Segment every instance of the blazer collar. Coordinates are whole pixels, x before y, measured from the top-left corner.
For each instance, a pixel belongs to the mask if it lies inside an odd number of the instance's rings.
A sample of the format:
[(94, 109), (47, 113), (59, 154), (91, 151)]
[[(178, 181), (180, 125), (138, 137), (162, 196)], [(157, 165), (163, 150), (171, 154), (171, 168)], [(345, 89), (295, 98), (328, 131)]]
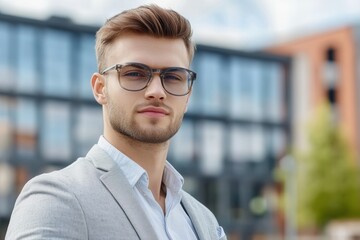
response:
[(184, 209), (188, 215), (191, 221), (200, 240), (204, 240), (211, 239), (211, 238), (208, 231), (205, 227), (205, 223), (209, 220), (203, 218), (205, 217), (199, 213), (198, 209), (192, 203), (193, 201), (189, 195), (183, 191), (182, 192), (182, 200), (181, 202)]
[(151, 225), (150, 221), (147, 216), (142, 209), (134, 194), (131, 186), (123, 173), (107, 153), (101, 149), (98, 145), (94, 145), (89, 152), (86, 157), (90, 160), (97, 169), (104, 171), (104, 172), (100, 177), (100, 179), (108, 190), (112, 195), (129, 219), (129, 220), (137, 233), (140, 239), (156, 239), (157, 237), (155, 232)]

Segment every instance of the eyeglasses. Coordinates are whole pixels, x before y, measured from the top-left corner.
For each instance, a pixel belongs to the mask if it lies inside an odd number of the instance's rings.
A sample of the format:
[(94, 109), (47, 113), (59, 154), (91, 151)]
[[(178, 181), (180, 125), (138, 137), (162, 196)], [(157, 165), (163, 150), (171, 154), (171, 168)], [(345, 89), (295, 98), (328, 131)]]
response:
[(152, 78), (154, 73), (158, 73), (160, 77), (162, 85), (166, 92), (172, 95), (179, 96), (183, 96), (188, 94), (192, 88), (193, 82), (196, 78), (196, 73), (188, 69), (179, 67), (173, 67), (162, 69), (153, 69), (148, 66), (144, 64), (138, 63), (127, 63), (125, 64), (116, 64), (103, 70), (101, 73), (103, 75), (108, 72), (115, 69), (118, 74), (118, 80), (121, 87), (126, 90), (131, 91), (139, 91), (145, 89), (149, 84)]

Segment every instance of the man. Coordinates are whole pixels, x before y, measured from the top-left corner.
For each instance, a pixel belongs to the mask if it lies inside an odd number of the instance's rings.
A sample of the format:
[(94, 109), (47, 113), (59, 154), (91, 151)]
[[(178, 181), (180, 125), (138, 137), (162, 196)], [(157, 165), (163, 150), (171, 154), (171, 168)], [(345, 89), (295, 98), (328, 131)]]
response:
[(96, 49), (99, 72), (93, 74), (91, 81), (94, 97), (103, 108), (104, 131), (98, 142), (84, 158), (80, 158), (65, 169), (38, 176), (28, 182), (19, 196), (14, 208), (5, 239), (171, 239), (226, 239), (224, 232), (211, 212), (188, 194), (182, 190), (183, 178), (166, 160), (170, 139), (179, 129), (188, 103), (196, 73), (188, 69), (194, 53), (194, 46), (191, 41), (191, 27), (186, 19), (174, 11), (161, 8), (155, 5), (149, 5), (123, 12), (108, 20), (96, 34)]

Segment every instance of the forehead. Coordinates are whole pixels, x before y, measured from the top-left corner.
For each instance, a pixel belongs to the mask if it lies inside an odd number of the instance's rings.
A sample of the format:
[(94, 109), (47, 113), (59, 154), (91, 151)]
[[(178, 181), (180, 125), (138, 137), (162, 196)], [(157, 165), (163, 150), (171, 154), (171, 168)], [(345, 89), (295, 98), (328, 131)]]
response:
[(137, 62), (145, 64), (155, 68), (175, 66), (188, 67), (190, 63), (189, 55), (184, 42), (182, 39), (159, 38), (146, 35), (132, 34), (125, 34), (127, 35), (122, 35), (115, 39), (112, 44), (108, 47), (105, 61), (108, 66), (113, 64), (129, 62)]

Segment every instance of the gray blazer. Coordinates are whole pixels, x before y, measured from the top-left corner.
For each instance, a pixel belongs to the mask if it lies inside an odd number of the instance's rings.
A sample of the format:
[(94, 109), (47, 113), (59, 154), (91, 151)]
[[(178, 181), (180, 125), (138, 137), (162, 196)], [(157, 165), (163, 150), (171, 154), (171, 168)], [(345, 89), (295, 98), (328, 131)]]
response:
[[(129, 183), (122, 172), (111, 158), (96, 144), (89, 152), (85, 158), (80, 158), (72, 164), (61, 170), (41, 175), (34, 178), (25, 185), (16, 202), (9, 224), (5, 239), (9, 240), (18, 239), (91, 239), (95, 240), (106, 239), (144, 239), (155, 240), (156, 236), (148, 218), (137, 201)], [(199, 239), (203, 240), (218, 239), (217, 233), (219, 226), (215, 217), (208, 209), (184, 191), (182, 191), (182, 203), (193, 224)]]

